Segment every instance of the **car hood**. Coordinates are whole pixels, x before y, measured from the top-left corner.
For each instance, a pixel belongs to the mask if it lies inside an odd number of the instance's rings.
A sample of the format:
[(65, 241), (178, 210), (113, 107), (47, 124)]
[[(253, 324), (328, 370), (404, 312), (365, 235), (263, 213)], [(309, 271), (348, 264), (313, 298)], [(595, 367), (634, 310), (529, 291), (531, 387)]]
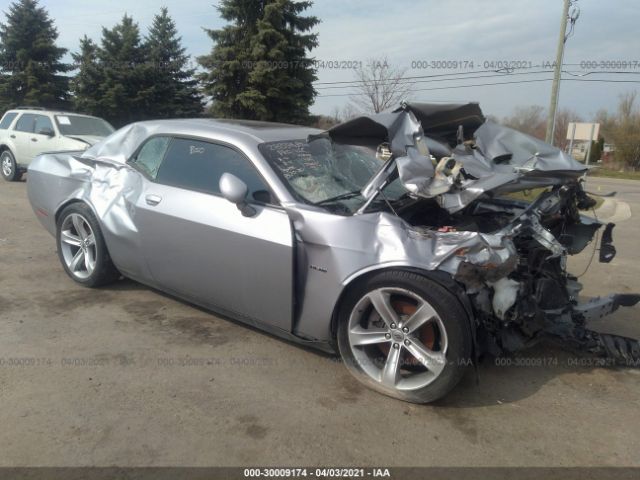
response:
[(587, 168), (559, 149), (529, 135), (486, 120), (478, 104), (438, 104), (406, 103), (393, 112), (359, 117), (331, 128), (325, 133), (334, 141), (340, 143), (364, 143), (373, 146), (387, 143), (392, 155), (361, 191), (364, 197), (370, 199), (397, 174), (405, 188), (414, 195), (429, 198), (437, 198), (442, 207), (452, 212), (458, 211), (486, 192), (498, 193), (559, 184), (571, 181), (584, 174)]
[(86, 143), (87, 145), (92, 146), (104, 139), (105, 138), (101, 136), (85, 135), (65, 135), (66, 138), (68, 138)]

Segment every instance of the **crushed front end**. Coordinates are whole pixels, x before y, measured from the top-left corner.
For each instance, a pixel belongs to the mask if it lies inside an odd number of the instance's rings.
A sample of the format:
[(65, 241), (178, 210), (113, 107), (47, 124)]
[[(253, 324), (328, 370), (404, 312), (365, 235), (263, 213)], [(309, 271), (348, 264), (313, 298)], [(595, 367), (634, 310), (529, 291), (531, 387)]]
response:
[[(604, 227), (599, 258), (601, 262), (610, 262), (615, 255), (612, 239), (613, 224), (604, 225), (593, 219), (580, 214), (580, 210), (593, 207), (591, 199), (585, 195), (581, 182), (555, 187), (543, 193), (531, 205), (507, 199), (497, 199), (477, 202), (459, 218), (490, 218), (492, 222), (512, 216), (510, 221), (493, 233), (513, 243), (515, 254), (511, 261), (500, 265), (474, 262), (474, 258), (467, 258), (458, 264), (453, 278), (464, 285), (476, 312), (477, 337), (480, 350), (498, 355), (523, 349), (545, 339), (555, 340), (571, 348), (611, 359), (620, 364), (634, 365), (640, 361), (640, 343), (636, 340), (589, 330), (588, 323), (612, 313), (620, 306), (632, 306), (640, 302), (640, 295), (615, 294), (580, 302), (579, 296), (582, 286), (576, 277), (566, 270), (567, 257), (581, 252), (594, 242), (598, 231)], [(471, 228), (481, 228), (482, 221), (478, 219)]]
[[(577, 277), (567, 271), (567, 258), (592, 245), (594, 255), (599, 247), (599, 261), (609, 263), (616, 254), (612, 241), (613, 223), (605, 225), (581, 212), (591, 211), (597, 202), (583, 191), (583, 178), (587, 170), (585, 166), (560, 150), (533, 137), (485, 120), (477, 104), (455, 105), (405, 104), (395, 112), (358, 118), (327, 131), (333, 142), (347, 141), (377, 144), (384, 164), (361, 192), (368, 200), (357, 213), (361, 215), (391, 182), (399, 180), (412, 200), (389, 205), (390, 212), (404, 220), (415, 233), (430, 241), (429, 257), (437, 263), (436, 269), (449, 273), (466, 293), (471, 304), (477, 351), (498, 355), (526, 348), (544, 339), (552, 339), (577, 350), (609, 358), (619, 364), (640, 365), (640, 343), (636, 340), (614, 335), (601, 334), (587, 328), (589, 321), (613, 313), (619, 306), (635, 306), (640, 300), (640, 294), (613, 294), (583, 302), (578, 298), (582, 287)], [(536, 188), (540, 193), (532, 203), (514, 200), (510, 193)], [(600, 229), (602, 233), (598, 248), (597, 234)]]

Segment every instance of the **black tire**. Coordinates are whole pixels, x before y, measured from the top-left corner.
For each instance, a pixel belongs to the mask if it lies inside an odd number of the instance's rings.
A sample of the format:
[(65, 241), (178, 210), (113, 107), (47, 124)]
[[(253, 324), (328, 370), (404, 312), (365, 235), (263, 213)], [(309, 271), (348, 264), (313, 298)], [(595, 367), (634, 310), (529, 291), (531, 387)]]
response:
[(0, 153), (0, 172), (3, 178), (7, 181), (19, 181), (22, 175), (18, 167), (14, 157), (10, 150), (6, 149)]
[[(416, 403), (429, 403), (441, 398), (451, 391), (461, 381), (467, 366), (471, 363), (472, 339), (468, 315), (457, 298), (441, 285), (421, 275), (407, 271), (395, 270), (378, 273), (355, 285), (346, 295), (340, 307), (338, 316), (337, 339), (339, 350), (347, 369), (363, 384), (383, 394), (405, 401)], [(369, 348), (373, 346), (359, 347), (352, 347), (349, 338), (349, 323), (353, 311), (354, 319), (365, 316), (363, 304), (364, 297), (379, 289), (408, 291), (426, 301), (437, 314), (439, 325), (444, 326), (444, 333), (446, 353), (439, 351), (446, 360), (440, 363), (445, 366), (436, 374), (429, 372), (429, 368), (421, 364), (415, 365), (417, 357), (402, 357), (411, 354), (402, 342), (409, 340), (408, 346), (421, 335), (419, 329), (414, 332), (415, 336), (411, 339), (408, 335), (398, 344), (392, 339), (386, 348), (389, 353), (392, 346), (402, 352), (399, 358), (409, 358), (415, 363), (404, 369), (402, 375), (412, 376), (411, 368), (424, 369), (423, 376), (436, 376), (425, 386), (419, 386), (415, 389), (405, 388), (390, 388), (365, 370), (361, 363), (363, 352), (358, 348)], [(382, 359), (391, 355), (381, 350), (380, 354)], [(406, 321), (411, 315), (397, 317)], [(354, 349), (358, 350), (358, 359), (354, 354)], [(397, 335), (397, 331), (387, 330)], [(378, 348), (382, 349), (381, 345), (374, 345)], [(427, 327), (434, 329), (439, 327)]]
[[(92, 288), (102, 286), (113, 282), (119, 278), (120, 274), (114, 265), (108, 252), (98, 221), (90, 208), (84, 203), (77, 202), (65, 207), (58, 217), (56, 233), (57, 248), (59, 259), (66, 273), (76, 282), (84, 286)], [(80, 216), (90, 227), (94, 237), (94, 241), (91, 245), (92, 251), (93, 263), (94, 267), (90, 272), (88, 268), (81, 276), (79, 272), (72, 271), (68, 262), (65, 258), (65, 254), (68, 255), (71, 248), (71, 255), (74, 247), (64, 246), (62, 240), (63, 228), (69, 221), (72, 222), (72, 218), (79, 218), (74, 216)], [(82, 247), (77, 247), (76, 254)]]

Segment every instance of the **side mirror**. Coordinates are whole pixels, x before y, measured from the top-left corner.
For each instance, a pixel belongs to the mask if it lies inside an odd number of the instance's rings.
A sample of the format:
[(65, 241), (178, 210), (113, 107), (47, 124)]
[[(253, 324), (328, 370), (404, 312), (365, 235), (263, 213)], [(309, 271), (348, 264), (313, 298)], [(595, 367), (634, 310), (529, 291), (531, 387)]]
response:
[(42, 128), (36, 133), (43, 135), (45, 135), (49, 137), (53, 137), (55, 134), (53, 130), (49, 128)]
[(225, 173), (220, 177), (219, 188), (224, 198), (235, 204), (244, 217), (249, 217), (256, 215), (256, 210), (246, 202), (246, 197), (248, 189), (245, 183), (234, 175), (229, 173)]

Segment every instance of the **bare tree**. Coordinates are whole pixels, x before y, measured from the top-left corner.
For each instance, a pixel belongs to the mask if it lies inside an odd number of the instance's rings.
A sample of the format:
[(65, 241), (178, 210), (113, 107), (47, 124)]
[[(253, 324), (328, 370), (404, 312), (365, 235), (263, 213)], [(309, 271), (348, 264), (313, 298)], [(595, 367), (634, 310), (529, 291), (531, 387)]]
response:
[(387, 57), (368, 59), (365, 65), (356, 70), (356, 87), (357, 93), (351, 97), (351, 101), (363, 110), (368, 112), (379, 113), (387, 109), (397, 106), (409, 96), (413, 85), (403, 77), (407, 69), (397, 69), (389, 66)]
[(554, 133), (554, 139), (553, 144), (560, 149), (565, 150), (570, 142), (567, 138), (568, 127), (571, 122), (583, 122), (582, 118), (575, 112), (565, 108), (566, 109), (559, 110), (556, 115), (556, 125)]
[(339, 111), (339, 115), (340, 121), (347, 121), (352, 119), (361, 115), (361, 113), (352, 103), (348, 103)]
[(603, 134), (606, 139), (614, 144), (615, 151), (614, 153), (615, 161), (621, 166), (635, 170), (640, 169), (640, 112), (635, 104), (637, 93), (634, 91), (621, 95), (618, 106), (618, 110), (615, 116), (611, 116), (599, 111), (599, 116), (603, 122)]
[(541, 139), (545, 139), (546, 125), (546, 115), (544, 114), (545, 110), (543, 107), (536, 105), (520, 107), (515, 108), (512, 115), (503, 119), (503, 124), (507, 126)]

